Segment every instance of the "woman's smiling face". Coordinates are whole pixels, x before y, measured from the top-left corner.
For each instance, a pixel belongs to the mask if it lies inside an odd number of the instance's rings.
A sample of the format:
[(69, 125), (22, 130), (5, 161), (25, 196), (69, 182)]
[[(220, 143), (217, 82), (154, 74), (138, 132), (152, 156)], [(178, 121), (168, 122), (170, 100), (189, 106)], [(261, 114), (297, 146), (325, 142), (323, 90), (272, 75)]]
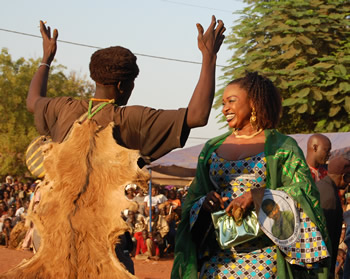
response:
[(227, 121), (230, 128), (243, 129), (246, 125), (250, 125), (251, 107), (247, 92), (243, 89), (237, 84), (231, 84), (226, 87), (223, 94), (223, 105), (222, 112), (225, 116)]

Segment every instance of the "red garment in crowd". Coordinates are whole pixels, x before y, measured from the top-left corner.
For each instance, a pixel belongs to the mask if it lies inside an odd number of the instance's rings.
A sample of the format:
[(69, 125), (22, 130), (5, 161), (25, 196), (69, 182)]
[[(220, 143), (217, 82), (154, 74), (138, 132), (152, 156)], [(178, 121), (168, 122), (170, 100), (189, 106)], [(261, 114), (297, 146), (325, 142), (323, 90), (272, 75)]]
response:
[[(141, 253), (142, 251), (142, 254), (145, 254), (147, 251), (146, 239), (145, 241), (142, 236), (137, 239), (137, 245), (136, 249), (135, 256)], [(151, 239), (155, 249), (155, 256), (159, 256), (160, 255), (160, 251), (158, 245)]]
[(321, 165), (318, 169), (313, 167), (309, 165), (310, 170), (313, 178), (315, 182), (316, 182), (322, 179), (326, 176), (327, 176), (328, 171), (327, 170), (327, 169), (322, 166)]

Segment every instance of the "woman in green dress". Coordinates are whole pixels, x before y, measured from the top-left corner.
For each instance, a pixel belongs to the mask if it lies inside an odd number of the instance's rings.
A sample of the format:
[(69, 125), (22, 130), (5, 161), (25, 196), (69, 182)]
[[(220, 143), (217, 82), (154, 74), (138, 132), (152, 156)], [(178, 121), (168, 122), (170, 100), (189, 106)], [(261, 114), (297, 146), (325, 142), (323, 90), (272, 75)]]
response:
[[(190, 187), (183, 208), (182, 219), (177, 231), (174, 266), (172, 272), (172, 278), (319, 278), (327, 278), (329, 261), (328, 244), (324, 217), (319, 205), (319, 195), (302, 152), (294, 139), (275, 130), (281, 115), (281, 98), (278, 91), (270, 80), (256, 73), (248, 73), (245, 77), (237, 79), (228, 84), (223, 95), (223, 106), (222, 111), (232, 131), (208, 141), (199, 156), (196, 175)], [(296, 209), (298, 225), (295, 229), (296, 235), (292, 243), (285, 245), (266, 233), (244, 243), (228, 249), (221, 249), (217, 243), (211, 217), (211, 213), (224, 209), (229, 216), (233, 216), (238, 209), (245, 215), (254, 209), (258, 215), (264, 196), (271, 190), (282, 191), (292, 199)]]

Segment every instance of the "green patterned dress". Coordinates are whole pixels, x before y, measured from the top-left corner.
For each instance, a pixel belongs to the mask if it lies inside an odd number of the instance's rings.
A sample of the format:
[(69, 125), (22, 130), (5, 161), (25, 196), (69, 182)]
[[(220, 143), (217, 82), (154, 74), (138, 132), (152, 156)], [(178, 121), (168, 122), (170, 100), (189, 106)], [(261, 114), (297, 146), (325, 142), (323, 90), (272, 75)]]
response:
[[(206, 279), (215, 278), (236, 278), (240, 279), (247, 278), (276, 278), (277, 270), (277, 259), (276, 246), (267, 236), (263, 235), (249, 242), (244, 243), (233, 248), (225, 250), (219, 249), (206, 260), (203, 265), (200, 274), (200, 278)], [(214, 151), (208, 162), (209, 166), (209, 176), (216, 190), (223, 197), (228, 197), (227, 206), (231, 200), (254, 188), (266, 188), (266, 160), (264, 152), (251, 157), (236, 161), (229, 161), (219, 157)], [(298, 253), (291, 254), (290, 262), (304, 266), (309, 261), (308, 268), (315, 268), (314, 263), (322, 259), (322, 256), (328, 256), (326, 247), (319, 232), (314, 225), (299, 208), (301, 213), (300, 220), (304, 231), (307, 227), (310, 232), (314, 233), (314, 237), (307, 243), (301, 243), (301, 239), (306, 239), (305, 234), (300, 236), (300, 240), (293, 247), (294, 251), (298, 251)], [(192, 228), (195, 223), (205, 196), (193, 205), (190, 215), (190, 224)], [(292, 250), (292, 245), (289, 250), (283, 247), (286, 253)], [(305, 249), (296, 249), (301, 246)], [(317, 237), (321, 240), (318, 244)], [(309, 258), (305, 259), (307, 253)]]
[[(249, 184), (240, 182), (238, 177), (229, 175), (233, 168), (231, 164), (236, 162), (220, 162), (221, 158), (215, 156), (215, 152), (230, 134), (230, 132), (208, 141), (199, 156), (196, 175), (190, 187), (185, 201), (182, 208), (182, 219), (177, 231), (174, 262), (171, 277), (173, 279), (185, 278), (189, 279), (201, 277), (206, 278), (265, 278), (271, 278), (276, 275), (279, 279), (288, 278), (310, 278), (327, 279), (329, 270), (328, 250), (330, 249), (324, 218), (319, 202), (319, 195), (302, 152), (295, 140), (274, 130), (265, 130), (266, 139), (264, 153), (246, 159), (252, 163), (254, 175), (258, 183)], [(220, 185), (220, 178), (225, 190), (218, 190), (223, 195), (229, 195), (233, 198), (235, 192), (237, 196), (254, 187), (266, 187), (266, 189), (282, 191), (290, 196), (300, 213), (300, 238), (295, 242), (293, 247), (279, 247), (265, 237), (258, 241), (257, 245), (262, 245), (262, 249), (255, 249), (253, 241), (230, 250), (218, 250), (214, 229), (203, 235), (194, 232), (192, 228), (201, 205), (201, 200), (211, 191), (217, 191), (217, 185)], [(254, 273), (253, 265), (257, 271), (264, 266), (265, 270), (263, 276)], [(222, 167), (216, 167), (218, 173), (214, 174), (213, 164), (219, 163), (223, 163)], [(245, 173), (249, 169), (247, 167), (243, 177), (242, 178), (249, 181), (249, 177)], [(251, 260), (251, 255), (258, 255), (256, 260)], [(244, 251), (246, 245), (253, 249)], [(262, 262), (257, 263), (259, 257), (262, 258)], [(259, 176), (255, 175), (257, 170)]]

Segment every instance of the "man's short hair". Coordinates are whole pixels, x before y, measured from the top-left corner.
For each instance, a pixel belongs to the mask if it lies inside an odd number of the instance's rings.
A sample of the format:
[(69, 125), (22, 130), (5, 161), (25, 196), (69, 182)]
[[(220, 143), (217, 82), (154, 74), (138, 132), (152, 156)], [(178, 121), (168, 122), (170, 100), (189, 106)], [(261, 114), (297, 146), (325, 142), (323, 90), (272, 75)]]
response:
[(139, 69), (136, 62), (137, 59), (135, 55), (129, 50), (120, 46), (116, 46), (98, 50), (92, 54), (89, 67), (90, 69), (90, 77), (96, 82), (105, 85), (111, 85), (116, 83), (120, 81), (130, 80), (134, 80), (137, 76), (139, 72)]

